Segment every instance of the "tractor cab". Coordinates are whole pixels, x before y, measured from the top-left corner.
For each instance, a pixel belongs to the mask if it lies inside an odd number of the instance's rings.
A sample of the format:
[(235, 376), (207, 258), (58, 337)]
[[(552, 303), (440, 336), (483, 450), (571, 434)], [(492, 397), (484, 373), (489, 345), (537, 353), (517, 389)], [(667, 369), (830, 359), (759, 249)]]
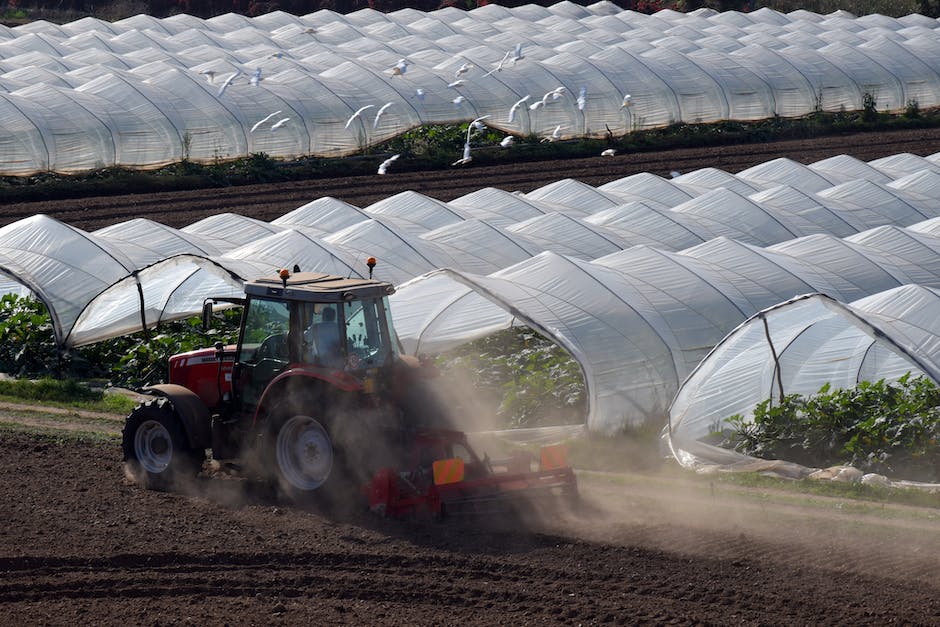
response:
[(347, 278), (317, 273), (296, 273), (292, 275), (285, 272), (279, 277), (265, 278), (247, 283), (245, 307), (232, 376), (233, 391), (243, 408), (257, 406), (264, 391), (277, 376), (287, 371), (299, 368), (326, 376), (338, 371), (361, 377), (366, 373), (393, 363), (399, 355), (398, 342), (391, 323), (387, 298), (394, 290), (390, 284), (379, 281)]

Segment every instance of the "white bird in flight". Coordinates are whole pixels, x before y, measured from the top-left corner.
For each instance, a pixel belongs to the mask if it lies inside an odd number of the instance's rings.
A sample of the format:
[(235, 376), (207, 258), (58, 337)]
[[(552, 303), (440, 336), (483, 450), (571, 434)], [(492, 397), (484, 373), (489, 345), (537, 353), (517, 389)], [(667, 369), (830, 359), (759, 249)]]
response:
[(512, 146), (514, 142), (514, 137), (511, 135), (505, 137), (501, 140), (499, 145), (504, 148), (507, 148)]
[(252, 76), (250, 80), (250, 85), (257, 87), (262, 79), (262, 68), (258, 67)]
[(581, 86), (577, 100), (578, 109), (583, 111), (586, 105), (587, 94), (587, 90), (586, 86)]
[(423, 104), (425, 99), (425, 90), (420, 88), (416, 89), (416, 96), (419, 101)]
[(552, 100), (557, 100), (562, 97), (563, 93), (567, 90), (564, 86), (560, 86), (545, 95), (547, 96), (551, 94)]
[(212, 84), (214, 82), (216, 71), (211, 69), (206, 69), (199, 72), (202, 75), (206, 75), (208, 83)]
[(554, 130), (551, 135), (546, 137), (542, 138), (541, 142), (553, 142), (561, 138), (561, 134), (562, 126), (558, 125)]
[(545, 106), (545, 101), (544, 99), (542, 100), (536, 101), (529, 105), (529, 109), (533, 111)]
[(373, 129), (377, 128), (380, 118), (387, 109), (395, 103), (389, 102), (383, 105), (379, 109), (376, 114), (373, 124)]
[(275, 112), (268, 115), (254, 124), (251, 128), (249, 132), (252, 133), (263, 124), (275, 116), (281, 113), (281, 109)]
[(629, 107), (632, 103), (632, 98), (630, 94), (625, 94), (623, 97), (622, 104), (620, 108)]
[(281, 127), (289, 121), (290, 119), (291, 118), (287, 117), (280, 120), (273, 125), (272, 125), (270, 131), (274, 131)]
[(389, 158), (383, 161), (378, 167), (377, 174), (381, 175), (385, 175), (389, 166), (396, 160), (400, 157), (400, 154), (394, 154)]
[(463, 157), (452, 164), (452, 166), (462, 165), (471, 162), (472, 160), (470, 144), (465, 142), (463, 153)]
[(402, 75), (406, 73), (409, 63), (406, 58), (402, 58), (392, 67), (391, 72), (393, 76), (398, 76)]
[(376, 105), (366, 105), (357, 110), (355, 113), (353, 113), (347, 121), (344, 128), (348, 129), (354, 120), (358, 117), (365, 111), (369, 109), (374, 107)]
[(522, 52), (523, 43), (517, 43), (514, 49), (513, 54), (512, 60), (514, 65), (518, 61), (524, 59)]
[(515, 115), (518, 109), (529, 100), (531, 96), (527, 94), (527, 95), (522, 98), (513, 104), (510, 109), (508, 116), (507, 123), (511, 123), (514, 121)]
[(465, 100), (464, 96), (460, 95), (453, 99), (452, 102), (458, 109), (461, 104)]
[(456, 89), (465, 85), (465, 81), (461, 80), (463, 79), (458, 79), (448, 84), (447, 87)]
[(506, 52), (503, 58), (495, 65), (494, 69), (484, 74), (483, 77), (487, 77), (496, 72), (501, 72), (505, 63), (509, 58), (512, 54), (512, 50)]
[(612, 157), (616, 155), (616, 151), (611, 148), (609, 148), (602, 151), (601, 156), (607, 156)]
[(218, 98), (221, 98), (223, 94), (226, 90), (232, 83), (235, 79), (237, 77), (241, 74), (241, 70), (237, 69), (236, 71), (227, 78), (220, 88), (217, 95)]
[(455, 71), (454, 78), (456, 79), (461, 75), (467, 73), (470, 69), (474, 67), (474, 64), (467, 62), (469, 63), (464, 63)]

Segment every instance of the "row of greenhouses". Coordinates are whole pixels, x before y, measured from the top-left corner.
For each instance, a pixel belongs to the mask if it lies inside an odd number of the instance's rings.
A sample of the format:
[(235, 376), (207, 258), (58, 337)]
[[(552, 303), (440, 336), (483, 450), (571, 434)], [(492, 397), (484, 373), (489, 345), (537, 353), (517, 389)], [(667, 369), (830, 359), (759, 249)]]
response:
[(88, 17), (62, 25), (39, 21), (0, 31), (0, 175), (25, 175), (48, 171), (72, 173), (114, 166), (149, 168), (183, 160), (213, 162), (262, 153), (278, 158), (349, 155), (423, 125), (462, 122), (484, 117), (489, 126), (516, 135), (564, 138), (618, 134), (675, 124), (803, 116), (818, 111), (860, 110), (867, 106), (886, 112), (940, 105), (940, 32), (937, 20), (914, 14), (899, 18), (876, 15), (857, 17), (841, 12), (823, 15), (801, 10), (783, 13), (764, 8), (748, 13), (711, 11), (638, 13), (602, 1), (586, 7), (562, 1), (549, 7), (531, 5), (509, 8), (489, 4), (467, 12), (451, 7), (429, 12), (405, 9), (385, 14), (368, 8), (344, 16), (325, 9), (301, 17), (277, 11), (256, 17), (227, 14), (206, 20), (183, 14), (161, 19), (141, 14), (111, 23)]
[(680, 384), (725, 335), (754, 313), (800, 294), (821, 293), (845, 303), (911, 283), (940, 289), (940, 154), (923, 157), (907, 153), (865, 162), (843, 155), (807, 165), (780, 158), (734, 174), (708, 167), (669, 179), (646, 173), (627, 176), (596, 188), (568, 178), (524, 194), (485, 188), (446, 203), (409, 191), (360, 208), (333, 198), (318, 198), (270, 222), (232, 214), (218, 214), (177, 230), (147, 219), (135, 219), (88, 233), (40, 214), (0, 228), (0, 271), (38, 296), (50, 310), (58, 344), (67, 349), (199, 313), (206, 295), (238, 296), (245, 280), (273, 274), (282, 267), (359, 276), (369, 273), (363, 261), (377, 256), (376, 277), (398, 285), (391, 307), (404, 351), (435, 354), (516, 324), (530, 325), (569, 351), (581, 366), (588, 389), (588, 427), (609, 433), (630, 425), (662, 421)]

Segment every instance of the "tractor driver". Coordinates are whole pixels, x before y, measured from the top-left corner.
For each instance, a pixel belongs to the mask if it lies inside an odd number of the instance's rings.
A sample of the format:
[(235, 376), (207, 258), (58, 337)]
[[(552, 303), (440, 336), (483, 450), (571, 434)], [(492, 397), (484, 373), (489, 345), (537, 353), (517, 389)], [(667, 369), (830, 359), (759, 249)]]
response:
[(340, 329), (336, 317), (336, 310), (332, 305), (323, 306), (320, 316), (320, 322), (313, 322), (304, 334), (310, 356), (317, 356), (322, 363), (333, 365), (341, 364), (343, 359)]

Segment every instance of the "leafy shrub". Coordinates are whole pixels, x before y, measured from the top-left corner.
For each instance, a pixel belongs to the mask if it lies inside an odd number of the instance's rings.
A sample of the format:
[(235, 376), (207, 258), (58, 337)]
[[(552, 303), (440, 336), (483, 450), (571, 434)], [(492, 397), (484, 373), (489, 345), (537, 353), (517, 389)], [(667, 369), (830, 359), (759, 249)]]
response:
[(883, 381), (859, 383), (855, 388), (832, 391), (827, 383), (813, 396), (788, 395), (776, 404), (769, 398), (755, 406), (753, 421), (747, 421), (739, 414), (727, 419), (732, 430), (722, 434), (720, 445), (752, 456), (771, 459), (784, 459), (811, 466), (851, 465), (865, 471), (925, 481), (940, 481), (940, 390), (926, 377), (911, 377), (908, 373), (892, 385)]
[(161, 325), (159, 334), (136, 333), (126, 336), (104, 341), (78, 349), (83, 359), (96, 364), (105, 369), (112, 385), (121, 387), (136, 388), (167, 381), (169, 376), (168, 367), (169, 358), (175, 354), (212, 346), (218, 341), (227, 345), (236, 343), (240, 309), (225, 309), (221, 317), (214, 319), (210, 329), (203, 331), (199, 316)]
[(237, 335), (239, 310), (226, 310), (213, 323), (213, 327), (204, 332), (199, 317), (163, 324), (157, 334), (136, 333), (59, 353), (57, 349), (50, 319), (45, 307), (38, 299), (9, 294), (0, 297), (0, 371), (17, 377), (49, 377), (108, 378), (113, 385), (134, 388), (167, 380), (168, 357), (177, 353), (213, 345), (217, 341), (233, 343)]
[(37, 299), (24, 297), (13, 294), (5, 294), (0, 299), (0, 371), (16, 376), (28, 376), (42, 373), (55, 374), (59, 373), (62, 364), (56, 346), (51, 320), (43, 303)]
[(584, 382), (580, 368), (567, 352), (529, 328), (514, 328), (465, 345), (454, 351), (437, 359), (444, 379), (454, 381), (468, 379), (476, 392), (491, 403), (493, 412), (506, 427), (526, 427), (583, 422), (586, 405)]

